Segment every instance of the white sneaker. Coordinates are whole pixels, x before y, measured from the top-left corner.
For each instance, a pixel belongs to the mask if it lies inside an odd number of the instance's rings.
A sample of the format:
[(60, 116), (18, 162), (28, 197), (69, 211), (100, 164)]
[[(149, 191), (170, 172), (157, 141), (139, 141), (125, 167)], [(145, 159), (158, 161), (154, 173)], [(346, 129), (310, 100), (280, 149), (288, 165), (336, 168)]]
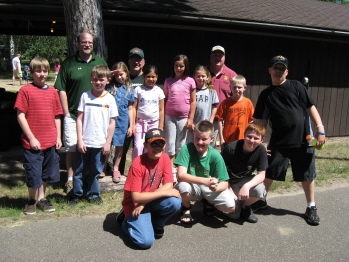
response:
[(174, 181), (174, 183), (177, 183), (178, 179), (177, 181), (177, 168), (172, 168), (173, 177)]

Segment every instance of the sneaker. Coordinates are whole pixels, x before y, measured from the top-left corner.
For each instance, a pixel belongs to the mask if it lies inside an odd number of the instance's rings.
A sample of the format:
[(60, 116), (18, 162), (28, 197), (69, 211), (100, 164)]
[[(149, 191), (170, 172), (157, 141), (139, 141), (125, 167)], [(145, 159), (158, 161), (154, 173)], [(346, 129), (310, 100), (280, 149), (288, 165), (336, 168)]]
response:
[(312, 207), (309, 208), (309, 206), (306, 210), (305, 215), (307, 218), (307, 222), (311, 225), (319, 225), (320, 221), (320, 219), (318, 215), (317, 214), (317, 208), (316, 206), (312, 206)]
[(164, 228), (160, 229), (155, 229), (154, 227), (154, 235), (155, 239), (159, 239), (163, 237), (164, 233)]
[(24, 210), (24, 214), (27, 215), (31, 215), (36, 214), (36, 207), (37, 201), (33, 199), (30, 199), (25, 206)]
[(178, 181), (177, 178), (177, 168), (172, 168), (172, 171), (174, 182), (175, 185)]
[(69, 193), (73, 188), (73, 181), (67, 181), (65, 184), (64, 190), (66, 194), (70, 194)]
[(90, 199), (89, 197), (88, 202), (93, 204), (97, 204), (99, 205), (103, 203), (103, 201), (101, 197), (99, 196), (91, 198)]
[(250, 206), (246, 206), (245, 208), (241, 208), (241, 213), (240, 217), (244, 219), (246, 221), (251, 223), (255, 223), (259, 220), (258, 219), (253, 212)]
[(41, 199), (41, 200), (37, 202), (37, 207), (44, 212), (51, 212), (55, 211), (55, 208), (54, 207), (49, 200), (45, 199)]
[(116, 218), (117, 225), (118, 224), (121, 226), (125, 218), (125, 216), (123, 208), (122, 208), (119, 212)]
[(266, 209), (268, 205), (267, 206), (267, 202), (266, 199), (261, 199), (257, 201), (251, 205), (251, 208), (253, 212), (255, 212), (259, 210)]

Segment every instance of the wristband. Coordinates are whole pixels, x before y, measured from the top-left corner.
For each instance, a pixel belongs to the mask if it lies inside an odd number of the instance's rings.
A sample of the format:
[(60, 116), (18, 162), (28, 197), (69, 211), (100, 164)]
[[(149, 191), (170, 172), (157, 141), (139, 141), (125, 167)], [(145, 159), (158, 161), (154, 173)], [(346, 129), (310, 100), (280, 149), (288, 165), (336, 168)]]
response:
[(326, 133), (325, 132), (321, 132), (317, 131), (317, 134), (321, 135), (325, 135)]
[(324, 127), (324, 125), (317, 125), (316, 127), (318, 128), (319, 127)]

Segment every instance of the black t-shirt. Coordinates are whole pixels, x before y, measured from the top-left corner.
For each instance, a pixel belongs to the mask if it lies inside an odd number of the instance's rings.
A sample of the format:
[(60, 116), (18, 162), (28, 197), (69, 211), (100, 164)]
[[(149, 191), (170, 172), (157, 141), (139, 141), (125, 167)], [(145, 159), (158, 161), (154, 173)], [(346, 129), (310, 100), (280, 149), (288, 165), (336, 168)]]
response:
[(269, 119), (271, 125), (272, 131), (269, 147), (272, 148), (297, 148), (306, 145), (306, 137), (310, 132), (310, 122), (305, 110), (314, 105), (314, 102), (304, 85), (298, 81), (290, 80), (286, 80), (286, 82), (279, 86), (270, 86), (261, 92), (256, 105), (254, 115), (253, 117), (257, 119)]
[(258, 146), (253, 152), (244, 152), (243, 147), (244, 139), (238, 140), (230, 143), (226, 146), (221, 154), (225, 162), (229, 176), (231, 181), (238, 180), (246, 176), (251, 175), (253, 171), (257, 170), (258, 171), (263, 171), (267, 169), (268, 165), (267, 153), (265, 147), (262, 145)]

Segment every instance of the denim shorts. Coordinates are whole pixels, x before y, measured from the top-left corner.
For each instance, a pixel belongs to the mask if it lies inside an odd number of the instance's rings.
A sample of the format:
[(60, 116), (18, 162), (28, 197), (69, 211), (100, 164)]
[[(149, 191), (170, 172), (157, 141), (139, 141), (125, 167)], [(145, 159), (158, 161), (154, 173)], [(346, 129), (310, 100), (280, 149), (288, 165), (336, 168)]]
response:
[(26, 180), (27, 187), (35, 189), (40, 188), (43, 182), (51, 183), (55, 183), (60, 181), (59, 156), (55, 147), (54, 146), (44, 150), (34, 150), (24, 149), (24, 161), (23, 165), (25, 170)]

